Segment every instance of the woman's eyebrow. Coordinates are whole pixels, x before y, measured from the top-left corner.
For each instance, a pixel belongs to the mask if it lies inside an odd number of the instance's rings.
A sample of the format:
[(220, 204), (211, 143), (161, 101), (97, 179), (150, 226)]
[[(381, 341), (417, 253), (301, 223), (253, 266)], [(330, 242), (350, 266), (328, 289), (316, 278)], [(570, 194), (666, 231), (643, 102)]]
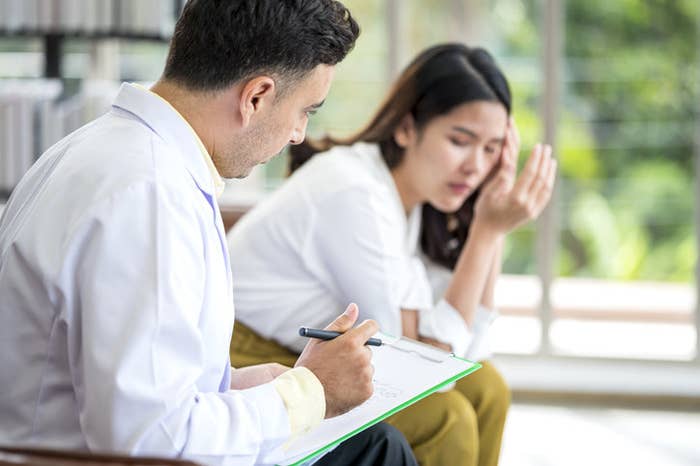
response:
[[(465, 127), (461, 126), (453, 126), (452, 129), (456, 131), (460, 132), (469, 136), (476, 139), (480, 139), (479, 135), (475, 132)], [(502, 144), (506, 141), (504, 137), (497, 137), (489, 140), (489, 143), (493, 143)]]
[(452, 129), (470, 136), (474, 138), (478, 138), (478, 134), (471, 130), (465, 127), (459, 126), (453, 126)]

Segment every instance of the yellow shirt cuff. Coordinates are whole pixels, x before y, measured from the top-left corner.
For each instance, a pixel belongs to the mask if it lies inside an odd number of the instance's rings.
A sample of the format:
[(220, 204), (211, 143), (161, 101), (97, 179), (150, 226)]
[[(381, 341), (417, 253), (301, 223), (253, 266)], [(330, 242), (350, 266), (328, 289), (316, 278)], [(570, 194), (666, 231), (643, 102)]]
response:
[(287, 409), (290, 422), (291, 436), (293, 438), (310, 430), (324, 419), (326, 409), (324, 389), (317, 377), (308, 369), (304, 367), (297, 367), (286, 372), (274, 380), (274, 385), (281, 397)]

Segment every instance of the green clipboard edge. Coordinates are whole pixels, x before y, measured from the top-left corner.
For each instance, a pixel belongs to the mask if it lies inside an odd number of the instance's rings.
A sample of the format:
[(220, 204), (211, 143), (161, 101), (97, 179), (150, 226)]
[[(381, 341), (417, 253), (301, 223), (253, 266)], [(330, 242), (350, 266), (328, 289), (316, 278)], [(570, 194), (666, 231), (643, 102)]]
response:
[(453, 355), (454, 358), (473, 364), (470, 368), (458, 374), (419, 394), (407, 401), (391, 409), (387, 412), (381, 415), (375, 419), (356, 429), (294, 463), (288, 466), (298, 466), (316, 457), (330, 449), (338, 445), (349, 438), (378, 423), (399, 411), (404, 409), (422, 399), (435, 392), (441, 388), (462, 378), (474, 372), (483, 366), (479, 363), (475, 362)]

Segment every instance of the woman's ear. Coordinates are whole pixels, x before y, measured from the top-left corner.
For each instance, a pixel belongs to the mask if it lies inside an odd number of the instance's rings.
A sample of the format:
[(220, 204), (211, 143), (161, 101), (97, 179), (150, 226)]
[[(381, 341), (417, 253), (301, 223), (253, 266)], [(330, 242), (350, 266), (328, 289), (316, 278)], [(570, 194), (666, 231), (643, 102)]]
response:
[(415, 123), (412, 115), (409, 113), (403, 117), (399, 124), (395, 129), (393, 135), (395, 143), (400, 147), (405, 149), (406, 147), (414, 142), (416, 138), (416, 134)]
[(249, 125), (252, 118), (264, 108), (272, 103), (275, 96), (276, 88), (275, 82), (270, 76), (258, 76), (247, 81), (243, 86), (240, 92), (239, 106), (239, 110), (241, 117), (242, 126), (245, 127)]

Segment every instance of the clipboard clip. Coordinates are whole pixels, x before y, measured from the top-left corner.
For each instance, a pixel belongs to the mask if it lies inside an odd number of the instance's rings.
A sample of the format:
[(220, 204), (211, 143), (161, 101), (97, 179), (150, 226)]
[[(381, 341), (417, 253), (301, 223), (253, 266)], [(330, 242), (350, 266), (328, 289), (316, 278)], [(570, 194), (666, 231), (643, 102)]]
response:
[(383, 346), (395, 349), (404, 352), (409, 353), (434, 363), (441, 363), (454, 355), (453, 353), (449, 353), (433, 346), (411, 339), (403, 337), (399, 338), (393, 337), (383, 334), (382, 337)]

